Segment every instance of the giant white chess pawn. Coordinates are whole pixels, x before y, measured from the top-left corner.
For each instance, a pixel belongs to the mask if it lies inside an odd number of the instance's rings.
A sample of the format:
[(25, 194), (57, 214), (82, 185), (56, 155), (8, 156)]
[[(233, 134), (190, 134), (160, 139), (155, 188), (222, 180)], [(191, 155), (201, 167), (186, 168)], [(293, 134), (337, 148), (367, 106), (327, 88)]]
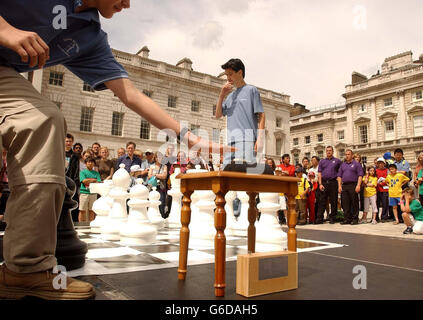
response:
[(164, 226), (164, 220), (160, 213), (159, 208), (160, 203), (161, 205), (160, 198), (160, 194), (157, 190), (156, 192), (156, 187), (153, 187), (151, 192), (149, 194), (149, 200), (150, 202), (149, 207), (147, 212), (148, 218), (150, 221), (156, 228), (158, 230), (162, 229)]
[(283, 249), (287, 249), (287, 235), (282, 229), (278, 221), (277, 212), (280, 208), (279, 199), (279, 193), (260, 193), (260, 203), (256, 206), (261, 213), (260, 220), (256, 224), (256, 241), (258, 242), (273, 243), (282, 245)]
[[(215, 239), (216, 231), (214, 222), (215, 196), (214, 192), (210, 190), (195, 190), (191, 197), (192, 202), (191, 205), (191, 214), (190, 233), (193, 238), (211, 240)], [(201, 169), (201, 165), (196, 165), (196, 168), (194, 169), (187, 170), (187, 174), (195, 173), (208, 172), (207, 170)]]
[(233, 228), (236, 224), (237, 223), (236, 219), (234, 215), (233, 202), (236, 198), (236, 194), (238, 194), (234, 191), (228, 191), (225, 196), (226, 205), (225, 203), (226, 218), (227, 220), (225, 233), (228, 235), (232, 235), (233, 233)]
[(126, 245), (138, 245), (151, 244), (156, 241), (157, 231), (156, 227), (152, 224), (148, 218), (147, 211), (147, 207), (150, 203), (147, 199), (149, 194), (147, 187), (142, 184), (144, 180), (140, 179), (136, 179), (137, 184), (132, 187), (130, 191), (130, 199), (128, 202), (128, 206), (130, 207), (128, 221), (123, 227), (120, 232), (120, 243)]
[(167, 223), (170, 228), (182, 228), (181, 219), (181, 211), (182, 193), (180, 189), (181, 180), (176, 178), (177, 175), (180, 174), (180, 168), (175, 168), (174, 172), (169, 178), (171, 181), (171, 189), (167, 193), (172, 196), (172, 203), (171, 210), (167, 219)]
[(237, 196), (238, 198), (241, 202), (241, 211), (236, 223), (232, 228), (233, 235), (240, 236), (247, 236), (248, 234), (248, 228), (249, 224), (248, 217), (249, 201), (249, 197), (247, 193), (245, 192), (237, 192)]
[(125, 164), (120, 164), (120, 169), (117, 170), (113, 176), (112, 180), (113, 180), (114, 187), (110, 190), (109, 195), (113, 200), (112, 207), (109, 214), (109, 218), (102, 228), (102, 235), (103, 239), (108, 240), (115, 241), (120, 240), (120, 231), (123, 227), (127, 220), (127, 216), (126, 201), (129, 196), (127, 190), (131, 182), (130, 174), (125, 170)]
[(113, 186), (113, 180), (106, 180), (102, 183), (90, 183), (90, 191), (94, 193), (99, 193), (101, 197), (94, 202), (92, 210), (96, 213), (96, 217), (90, 224), (91, 229), (91, 233), (97, 233), (97, 234), (101, 233), (101, 229), (104, 223), (106, 223), (110, 211), (113, 203), (113, 201), (108, 195)]

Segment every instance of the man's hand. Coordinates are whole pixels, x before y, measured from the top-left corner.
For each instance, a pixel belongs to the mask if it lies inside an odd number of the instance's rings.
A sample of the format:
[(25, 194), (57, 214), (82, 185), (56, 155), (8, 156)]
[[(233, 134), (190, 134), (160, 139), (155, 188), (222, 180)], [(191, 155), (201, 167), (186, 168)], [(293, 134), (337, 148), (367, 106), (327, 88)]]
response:
[(29, 62), (30, 68), (34, 67), (38, 64), (39, 69), (43, 67), (49, 58), (49, 48), (37, 33), (20, 30), (15, 28), (9, 24), (0, 16), (0, 45), (8, 48), (16, 52), (21, 57), (21, 61), (25, 63)]
[(320, 191), (324, 191), (325, 190), (325, 186), (324, 188), (323, 184), (319, 184), (321, 185), (319, 187)]
[(342, 186), (339, 186), (338, 189), (338, 193), (341, 194), (342, 192)]
[(263, 140), (262, 138), (258, 138), (255, 144), (254, 151), (257, 153), (262, 153), (263, 149)]
[(360, 185), (357, 185), (355, 189), (355, 191), (356, 193), (360, 193), (361, 188)]

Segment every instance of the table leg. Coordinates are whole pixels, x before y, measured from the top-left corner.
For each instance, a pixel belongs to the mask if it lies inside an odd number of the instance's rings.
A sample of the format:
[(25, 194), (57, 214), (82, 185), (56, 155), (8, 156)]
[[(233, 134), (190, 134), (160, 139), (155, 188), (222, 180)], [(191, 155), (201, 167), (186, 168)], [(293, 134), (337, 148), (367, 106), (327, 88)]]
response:
[(295, 196), (288, 196), (288, 219), (287, 223), (289, 228), (287, 237), (288, 239), (288, 250), (296, 252), (297, 250), (297, 233), (295, 228), (297, 223), (297, 213), (295, 209), (296, 205), (296, 201)]
[(219, 188), (216, 193), (215, 191), (216, 197), (215, 201), (216, 207), (214, 218), (216, 231), (215, 242), (215, 285), (214, 283), (216, 297), (223, 297), (225, 294), (225, 289), (226, 285), (225, 280), (226, 247), (226, 239), (224, 231), (226, 226), (226, 212), (224, 207), (226, 203), (225, 198), (226, 192)]
[(256, 237), (256, 233), (255, 222), (257, 218), (256, 198), (257, 194), (258, 193), (252, 192), (246, 192), (249, 196), (249, 200), (248, 219), (249, 223), (248, 232), (248, 252), (250, 253), (254, 253), (255, 251)]
[(191, 215), (191, 210), (190, 206), (191, 202), (191, 195), (194, 191), (184, 191), (183, 194), (183, 206), (181, 210), (181, 222), (182, 226), (180, 232), (180, 242), (179, 257), (178, 280), (185, 280), (187, 271), (187, 261), (189, 238), (189, 226)]

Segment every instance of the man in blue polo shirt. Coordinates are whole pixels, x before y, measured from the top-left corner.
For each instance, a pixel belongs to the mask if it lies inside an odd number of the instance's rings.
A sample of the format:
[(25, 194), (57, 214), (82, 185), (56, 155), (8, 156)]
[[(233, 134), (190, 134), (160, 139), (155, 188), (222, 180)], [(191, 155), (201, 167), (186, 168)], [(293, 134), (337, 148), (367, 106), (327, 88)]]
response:
[(118, 158), (118, 159), (115, 166), (115, 171), (119, 169), (120, 164), (125, 164), (125, 168), (128, 172), (129, 174), (131, 171), (131, 167), (134, 165), (138, 165), (141, 167), (142, 163), (142, 160), (136, 155), (134, 153), (136, 146), (137, 145), (133, 142), (128, 142), (126, 146), (126, 151), (128, 152), (124, 155)]
[(110, 89), (125, 105), (159, 129), (173, 130), (180, 141), (201, 150), (219, 150), (224, 152), (227, 148), (200, 138), (183, 128), (158, 105), (135, 88), (123, 67), (115, 60), (108, 42), (106, 33), (101, 29), (99, 13), (105, 18), (110, 18), (117, 12), (130, 7), (130, 0), (46, 0), (40, 1), (15, 0), (0, 2), (0, 128), (1, 146), (8, 150), (7, 160), (9, 184), (11, 191), (5, 216), (7, 226), (4, 237), (3, 250), (5, 263), (0, 267), (0, 298), (18, 298), (28, 295), (49, 299), (86, 299), (95, 296), (95, 291), (90, 284), (67, 277), (66, 288), (57, 289), (52, 285), (55, 277), (51, 270), (58, 264), (55, 257), (56, 243), (56, 231), (65, 193), (65, 160), (64, 147), (66, 124), (63, 115), (53, 103), (43, 96), (19, 73), (60, 64), (64, 66), (96, 90)]
[(319, 162), (318, 172), (319, 190), (320, 195), (319, 200), (319, 204), (315, 224), (322, 224), (323, 222), (324, 212), (326, 208), (326, 204), (329, 198), (331, 208), (329, 213), (328, 211), (329, 220), (331, 224), (335, 223), (335, 218), (337, 213), (338, 195), (338, 188), (337, 181), (338, 171), (341, 164), (340, 159), (333, 157), (333, 147), (329, 145), (326, 149), (326, 153), (327, 157)]
[(341, 165), (338, 172), (338, 191), (341, 195), (342, 206), (344, 211), (344, 221), (340, 224), (349, 224), (356, 225), (358, 224), (359, 208), (359, 194), (364, 173), (361, 165), (357, 161), (353, 160), (353, 150), (347, 149), (345, 153), (345, 161)]
[(228, 153), (225, 155), (224, 164), (229, 164), (233, 159), (245, 161), (249, 163), (255, 163), (257, 154), (262, 152), (264, 139), (265, 120), (265, 116), (259, 92), (257, 88), (244, 82), (245, 74), (245, 67), (243, 63), (240, 59), (231, 59), (222, 66), (227, 77), (227, 82), (222, 89), (217, 102), (216, 111), (216, 118), (219, 119), (223, 116), (227, 116), (227, 143), (238, 150), (234, 153)]

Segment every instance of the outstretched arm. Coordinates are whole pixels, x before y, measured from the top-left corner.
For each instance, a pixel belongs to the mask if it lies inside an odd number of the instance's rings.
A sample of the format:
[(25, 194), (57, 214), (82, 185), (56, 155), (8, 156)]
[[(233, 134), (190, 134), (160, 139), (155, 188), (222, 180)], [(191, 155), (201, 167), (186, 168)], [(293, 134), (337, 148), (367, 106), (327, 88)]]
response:
[[(178, 136), (182, 128), (178, 122), (174, 119), (154, 101), (140, 92), (129, 79), (117, 79), (105, 82), (105, 85), (129, 108), (149, 122), (160, 130), (165, 129), (173, 130)], [(235, 151), (235, 149), (227, 146), (225, 146), (202, 139), (190, 132), (188, 132), (183, 136), (183, 141), (190, 148), (195, 145), (200, 151), (215, 152), (221, 152)]]

